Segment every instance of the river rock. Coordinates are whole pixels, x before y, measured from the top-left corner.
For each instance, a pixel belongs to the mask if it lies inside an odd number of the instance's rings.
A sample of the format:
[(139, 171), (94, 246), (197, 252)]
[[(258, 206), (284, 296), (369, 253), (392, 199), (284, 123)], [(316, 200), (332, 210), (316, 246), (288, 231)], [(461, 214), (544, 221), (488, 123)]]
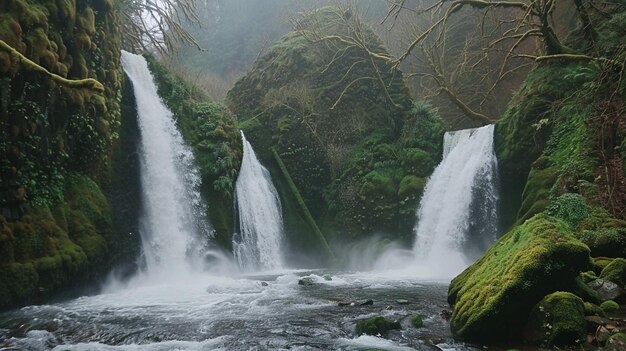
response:
[(448, 293), (448, 302), (455, 307), (451, 320), (451, 329), (456, 336), (464, 340), (483, 343), (516, 339), (526, 323), (529, 311), (546, 295), (570, 284), (581, 271), (587, 271), (590, 262), (589, 248), (573, 236), (570, 228), (547, 214), (539, 214), (529, 219), (521, 225), (515, 227), (495, 242), (491, 247), (478, 261), (452, 280)]
[(375, 302), (371, 299), (367, 299), (367, 300), (362, 301), (357, 304), (360, 306), (364, 306), (373, 305), (374, 303)]
[(409, 301), (405, 299), (397, 299), (396, 302), (397, 304), (402, 305), (408, 305), (409, 303)]
[(267, 282), (261, 282), (261, 286), (264, 286), (265, 287), (269, 285)]
[(332, 281), (332, 276), (328, 274), (324, 274), (326, 275), (323, 275), (323, 279), (326, 281)]
[(306, 286), (310, 286), (315, 284), (315, 282), (313, 278), (311, 277), (304, 277), (298, 280), (298, 285)]
[(355, 332), (357, 336), (364, 334), (376, 336), (379, 335), (385, 336), (390, 330), (397, 329), (401, 329), (401, 326), (399, 322), (389, 320), (381, 316), (378, 316), (367, 319), (358, 321), (356, 324)]
[(618, 298), (622, 294), (623, 290), (616, 284), (607, 280), (601, 279), (597, 279), (587, 284), (589, 287), (597, 292), (599, 297), (603, 301), (610, 300), (614, 300)]

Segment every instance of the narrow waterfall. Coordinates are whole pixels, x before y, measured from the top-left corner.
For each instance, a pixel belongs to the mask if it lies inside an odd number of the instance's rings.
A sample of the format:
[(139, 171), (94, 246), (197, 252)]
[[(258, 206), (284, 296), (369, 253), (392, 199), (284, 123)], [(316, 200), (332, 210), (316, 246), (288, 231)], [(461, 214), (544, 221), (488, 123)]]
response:
[(281, 204), (276, 190), (272, 182), (271, 177), (267, 169), (261, 165), (250, 143), (246, 140), (245, 135), (241, 132), (244, 153), (241, 169), (236, 182), (235, 195), (239, 218), (239, 233), (234, 234), (233, 241), (234, 256), (243, 270), (262, 270), (277, 269), (282, 267), (281, 245), (283, 237), (283, 225)]
[(190, 272), (193, 266), (194, 259), (201, 255), (203, 239), (213, 234), (204, 217), (205, 207), (199, 194), (200, 179), (191, 150), (185, 145), (173, 119), (173, 115), (163, 103), (158, 95), (156, 85), (144, 57), (123, 51), (122, 56), (123, 67), (132, 82), (137, 105), (139, 129), (141, 134), (140, 151), (140, 167), (143, 204), (140, 228), (147, 273), (169, 274), (173, 276)]
[(426, 266), (435, 274), (443, 276), (451, 276), (460, 272), (483, 252), (495, 240), (497, 233), (497, 161), (493, 147), (494, 125), (490, 125), (479, 128), (445, 133), (443, 159), (434, 171), (427, 184), (417, 213), (418, 219), (415, 229), (416, 239), (414, 250), (420, 265)]

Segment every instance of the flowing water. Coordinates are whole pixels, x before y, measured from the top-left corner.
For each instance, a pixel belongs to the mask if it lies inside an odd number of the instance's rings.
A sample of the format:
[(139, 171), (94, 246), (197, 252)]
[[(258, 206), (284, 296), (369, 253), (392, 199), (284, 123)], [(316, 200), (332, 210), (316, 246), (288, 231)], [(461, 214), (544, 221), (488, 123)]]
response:
[(416, 236), (414, 251), (417, 256), (417, 264), (436, 276), (453, 276), (459, 273), (483, 253), (486, 248), (495, 240), (497, 232), (497, 160), (493, 147), (493, 124), (475, 129), (469, 129), (446, 133), (444, 137), (444, 146), (443, 159), (433, 172), (426, 186), (418, 211), (418, 219), (415, 230)]
[[(253, 276), (224, 277), (201, 274), (182, 279), (174, 284), (170, 282), (155, 283), (48, 305), (32, 306), (0, 314), (0, 349), (5, 350), (163, 350), (363, 350), (375, 348), (381, 350), (406, 350), (471, 349), (463, 344), (455, 344), (450, 333), (448, 323), (439, 316), (440, 311), (448, 308), (446, 301), (447, 282), (425, 281), (403, 278), (396, 279), (374, 273), (335, 273), (330, 282), (321, 277), (323, 272), (284, 271)], [(403, 329), (391, 332), (387, 338), (353, 335), (356, 320), (378, 315), (401, 321)], [(372, 298), (373, 305), (338, 307), (339, 301), (361, 301)], [(424, 328), (416, 329), (410, 325), (409, 318), (416, 313), (424, 317)], [(315, 284), (308, 286), (298, 285), (298, 279), (304, 275), (310, 276)], [(399, 304), (396, 299), (407, 299), (409, 304)]]
[(173, 115), (163, 103), (158, 95), (157, 88), (144, 57), (126, 52), (122, 52), (123, 67), (132, 82), (136, 99), (141, 140), (140, 157), (140, 173), (143, 197), (143, 212), (140, 222), (140, 227), (147, 274), (158, 275), (162, 279), (163, 275), (176, 276), (190, 271), (201, 254), (201, 244), (211, 232), (204, 219), (205, 207), (199, 195), (200, 179), (191, 150), (185, 145), (173, 119)]
[(279, 196), (272, 182), (270, 174), (259, 162), (251, 145), (241, 131), (243, 146), (243, 158), (241, 168), (236, 183), (235, 194), (239, 220), (239, 232), (233, 236), (233, 249), (234, 255), (241, 268), (245, 270), (259, 270), (278, 269), (282, 267), (282, 254), (280, 249), (283, 238), (283, 230), (282, 211)]
[[(100, 294), (0, 313), (0, 350), (235, 350), (479, 350), (469, 346), (455, 343), (441, 312), (448, 308), (446, 297), (448, 279), (441, 281), (424, 279), (418, 268), (434, 271), (427, 263), (436, 263), (456, 255), (464, 255), (472, 232), (490, 237), (495, 231), (480, 232), (483, 223), (474, 223), (468, 218), (478, 203), (485, 207), (484, 218), (495, 220), (495, 214), (489, 212), (495, 200), (491, 195), (495, 162), (491, 159), (493, 127), (447, 134), (444, 159), (429, 181), (419, 213), (420, 222), (415, 250), (424, 254), (420, 261), (409, 264), (401, 256), (393, 255), (404, 266), (411, 266), (413, 270), (393, 270), (364, 272), (340, 272), (276, 270), (282, 266), (279, 249), (282, 233), (280, 204), (267, 172), (259, 163), (250, 145), (243, 136), (245, 157), (236, 187), (241, 231), (235, 242), (235, 254), (243, 268), (274, 270), (246, 275), (239, 274), (232, 261), (225, 270), (213, 265), (211, 271), (195, 269), (194, 259), (204, 251), (201, 244), (212, 232), (203, 219), (204, 208), (197, 191), (199, 180), (191, 152), (184, 145), (169, 111), (162, 104), (144, 58), (123, 52), (124, 67), (133, 83), (137, 100), (142, 141), (141, 160), (141, 178), (143, 189), (142, 233), (146, 270), (128, 284), (111, 284)], [(403, 330), (392, 331), (385, 337), (354, 335), (355, 321), (378, 315), (400, 321)], [(416, 313), (424, 318), (424, 328), (411, 327), (410, 319)], [(305, 275), (313, 284), (301, 285), (298, 281)], [(339, 302), (353, 302), (355, 305), (339, 306)], [(481, 197), (475, 194), (485, 191), (490, 194)], [(372, 304), (358, 305), (369, 298)]]

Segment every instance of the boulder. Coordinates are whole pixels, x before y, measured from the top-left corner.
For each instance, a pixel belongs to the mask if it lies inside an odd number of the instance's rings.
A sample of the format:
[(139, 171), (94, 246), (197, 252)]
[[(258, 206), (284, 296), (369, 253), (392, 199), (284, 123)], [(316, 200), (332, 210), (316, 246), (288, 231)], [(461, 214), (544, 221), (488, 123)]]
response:
[(306, 286), (310, 286), (315, 284), (315, 281), (313, 277), (304, 277), (298, 280), (298, 285)]
[(580, 272), (587, 270), (590, 260), (588, 247), (572, 236), (569, 227), (564, 223), (544, 214), (539, 214), (516, 227), (496, 241), (492, 246), (481, 258), (452, 281), (448, 293), (448, 302), (455, 307), (451, 320), (451, 329), (456, 336), (467, 341), (482, 342), (491, 342), (516, 338), (526, 323), (528, 313), (543, 297), (552, 292), (568, 288)]
[(608, 301), (604, 301), (600, 306), (601, 309), (605, 312), (613, 312), (619, 310), (619, 304), (612, 300), (606, 300)]
[(413, 315), (410, 320), (412, 325), (416, 328), (421, 328), (423, 325), (423, 321), (421, 316), (416, 314), (417, 315)]
[(626, 284), (626, 259), (622, 258), (616, 258), (607, 265), (604, 268), (601, 273), (600, 278), (610, 281), (616, 284), (620, 287), (624, 287)]
[(402, 305), (408, 305), (409, 303), (409, 301), (405, 299), (397, 299), (396, 302), (397, 304)]
[(546, 296), (532, 310), (525, 331), (525, 338), (533, 344), (551, 347), (554, 346), (562, 346), (575, 344), (583, 342), (586, 337), (587, 326), (584, 314), (584, 303), (580, 298), (573, 294), (566, 292), (556, 292)]
[(617, 298), (622, 295), (623, 291), (618, 285), (614, 283), (607, 280), (601, 279), (597, 279), (587, 284), (590, 288), (596, 291), (601, 301), (612, 300)]
[(378, 335), (385, 336), (391, 330), (397, 329), (401, 329), (400, 323), (396, 321), (392, 321), (385, 318), (381, 316), (377, 316), (368, 319), (357, 321), (355, 331), (356, 335), (360, 335), (364, 334), (376, 336)]

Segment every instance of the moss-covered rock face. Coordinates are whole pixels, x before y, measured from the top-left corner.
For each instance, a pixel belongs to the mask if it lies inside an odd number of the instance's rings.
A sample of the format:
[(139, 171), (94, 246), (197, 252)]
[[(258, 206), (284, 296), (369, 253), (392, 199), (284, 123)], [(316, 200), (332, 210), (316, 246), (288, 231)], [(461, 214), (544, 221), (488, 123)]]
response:
[[(120, 40), (115, 11), (101, 0), (76, 1), (72, 0), (7, 0), (0, 3), (0, 39), (10, 47), (2, 45), (0, 49), (0, 161), (0, 230), (0, 309), (28, 302), (36, 302), (79, 280), (92, 280), (110, 268), (110, 263), (118, 257), (117, 242), (120, 238), (112, 224), (109, 206), (101, 190), (111, 175), (111, 150), (117, 141), (120, 124), (120, 90), (122, 79), (119, 56)], [(86, 78), (94, 79), (90, 85), (71, 83)], [(34, 69), (35, 65), (47, 70), (50, 75)], [(19, 59), (20, 55), (28, 58), (32, 63)]]
[(201, 186), (202, 193), (209, 206), (207, 206), (207, 215), (216, 232), (216, 240), (223, 248), (231, 249), (231, 236), (233, 232), (233, 212), (232, 199), (235, 179), (242, 160), (242, 145), (235, 118), (226, 106), (220, 103), (211, 101), (207, 95), (172, 74), (152, 57), (147, 56), (149, 67), (155, 78), (158, 88), (159, 95), (168, 107), (172, 111), (185, 142), (192, 147), (202, 181)]
[(519, 337), (519, 333), (526, 322), (529, 310), (547, 294), (568, 287), (580, 271), (587, 270), (589, 263), (589, 248), (573, 237), (567, 225), (549, 216), (542, 214), (534, 217), (504, 235), (481, 258), (452, 281), (449, 290), (448, 300), (454, 307), (451, 323), (453, 333), (464, 340), (486, 342)]
[[(306, 205), (324, 233), (353, 239), (376, 231), (408, 236), (413, 225), (416, 207), (427, 177), (439, 159), (442, 130), (430, 107), (424, 104), (411, 104), (407, 89), (398, 72), (392, 74), (390, 64), (383, 60), (371, 60), (362, 49), (336, 41), (315, 41), (302, 31), (313, 31), (325, 35), (351, 35), (351, 21), (359, 20), (335, 8), (323, 8), (302, 19), (299, 30), (287, 35), (255, 63), (251, 71), (237, 83), (227, 96), (228, 105), (237, 114), (242, 128), (265, 164), (273, 163), (271, 148), (276, 149)], [(386, 52), (372, 31), (364, 27), (363, 37), (372, 52)], [(275, 182), (281, 182), (280, 177), (274, 176)]]
[(612, 300), (606, 300), (608, 301), (604, 301), (600, 306), (601, 310), (604, 312), (613, 312), (619, 310), (619, 304)]
[(553, 346), (565, 346), (584, 342), (586, 335), (586, 325), (583, 301), (578, 297), (570, 293), (564, 292), (555, 292), (543, 298), (538, 304), (534, 306), (530, 314), (529, 320), (525, 330), (526, 337), (531, 343), (550, 347)]

